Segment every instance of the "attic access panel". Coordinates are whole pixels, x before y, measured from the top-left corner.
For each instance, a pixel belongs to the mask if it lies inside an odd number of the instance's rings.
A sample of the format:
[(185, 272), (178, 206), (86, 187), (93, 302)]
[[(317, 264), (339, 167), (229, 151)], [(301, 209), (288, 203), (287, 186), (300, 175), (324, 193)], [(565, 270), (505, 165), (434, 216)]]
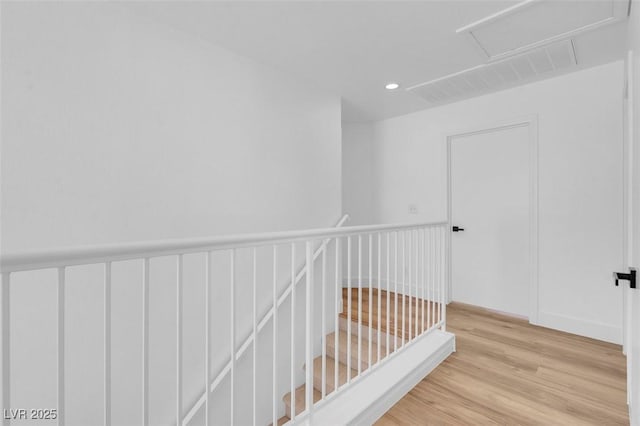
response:
[(538, 0), (526, 0), (511, 7), (461, 28), (455, 32), (467, 35), (471, 41), (479, 47), (489, 60), (495, 60), (562, 39), (568, 38), (583, 32), (626, 19), (630, 0), (568, 1)]

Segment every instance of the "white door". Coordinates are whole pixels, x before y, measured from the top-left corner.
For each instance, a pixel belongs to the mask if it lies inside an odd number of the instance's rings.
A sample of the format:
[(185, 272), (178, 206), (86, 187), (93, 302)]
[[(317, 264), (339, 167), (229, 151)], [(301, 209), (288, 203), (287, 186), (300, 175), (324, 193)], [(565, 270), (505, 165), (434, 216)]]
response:
[(451, 278), (452, 300), (528, 317), (529, 313), (530, 253), (530, 215), (529, 122), (450, 138), (450, 176), (451, 224), (465, 230), (451, 234)]

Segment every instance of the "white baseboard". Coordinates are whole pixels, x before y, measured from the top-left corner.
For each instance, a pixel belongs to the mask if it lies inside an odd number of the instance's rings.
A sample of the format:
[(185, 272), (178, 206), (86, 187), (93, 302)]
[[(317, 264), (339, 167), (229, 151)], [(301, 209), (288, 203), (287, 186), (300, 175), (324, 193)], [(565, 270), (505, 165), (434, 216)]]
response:
[(371, 425), (385, 413), (407, 393), (451, 354), (455, 349), (455, 335), (438, 330), (434, 331), (416, 339), (377, 368), (353, 382), (352, 385), (317, 407), (312, 415), (296, 419), (294, 424), (307, 425)]
[(537, 325), (587, 337), (612, 343), (618, 344), (622, 344), (622, 328), (611, 325), (579, 318), (541, 311), (538, 314), (538, 321), (533, 325)]

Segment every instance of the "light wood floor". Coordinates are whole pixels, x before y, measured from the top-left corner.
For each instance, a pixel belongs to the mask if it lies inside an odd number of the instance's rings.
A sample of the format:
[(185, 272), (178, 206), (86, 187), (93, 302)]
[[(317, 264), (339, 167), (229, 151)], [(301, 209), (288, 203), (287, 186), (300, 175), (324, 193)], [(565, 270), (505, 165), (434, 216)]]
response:
[(447, 307), (447, 329), (456, 335), (457, 351), (411, 391), (378, 421), (377, 425), (543, 425), (629, 425), (626, 401), (626, 382), (625, 361), (619, 346), (531, 325), (527, 321), (513, 318), (470, 306), (453, 303)]

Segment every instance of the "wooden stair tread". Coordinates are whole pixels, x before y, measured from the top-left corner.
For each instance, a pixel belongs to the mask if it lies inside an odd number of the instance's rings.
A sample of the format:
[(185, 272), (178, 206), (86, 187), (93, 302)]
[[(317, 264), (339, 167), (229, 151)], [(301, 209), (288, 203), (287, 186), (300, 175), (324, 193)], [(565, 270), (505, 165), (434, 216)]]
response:
[[(414, 309), (422, 306), (423, 302), (425, 306), (430, 302), (428, 299), (423, 299), (412, 297), (413, 298), (406, 297), (404, 303), (405, 309), (408, 309), (410, 305)], [(394, 309), (396, 302), (393, 298), (387, 302), (387, 298), (380, 300), (381, 313), (386, 313), (387, 305), (389, 306), (390, 312)], [(360, 308), (362, 311), (369, 312), (369, 301), (363, 300), (362, 306), (358, 306), (358, 299), (353, 297), (351, 305), (351, 310)], [(371, 304), (372, 312), (378, 312), (378, 300), (372, 300)], [(348, 299), (343, 299), (343, 310), (348, 310)], [(398, 307), (401, 308), (403, 304), (402, 298), (400, 296), (397, 301)]]
[[(403, 297), (402, 293), (395, 293), (391, 291), (373, 289), (373, 295), (369, 296), (369, 289), (363, 286), (362, 291), (362, 300), (367, 302), (371, 299), (377, 301), (379, 297), (383, 303), (388, 300), (393, 303), (396, 296), (399, 301)], [(421, 290), (418, 294), (404, 294), (405, 300), (412, 299), (425, 300), (429, 300), (427, 296), (431, 292), (423, 294)], [(359, 289), (356, 287), (351, 287), (351, 297), (353, 301), (359, 298)], [(342, 291), (343, 300), (348, 300), (349, 288), (343, 288)]]
[[(370, 313), (366, 311), (358, 312), (358, 309), (351, 309), (351, 319), (357, 321), (360, 315), (362, 316), (362, 325), (369, 325), (369, 320), (374, 321), (378, 321), (378, 313), (376, 312)], [(422, 308), (417, 311), (414, 308), (409, 315), (409, 309), (405, 309), (404, 316), (401, 309), (398, 309), (398, 322), (402, 322), (402, 318), (403, 316), (406, 322), (409, 318), (413, 318), (414, 323), (418, 317), (418, 322), (422, 320)], [(380, 323), (384, 325), (387, 321), (387, 317), (386, 312), (380, 314)], [(394, 312), (390, 312), (389, 319), (389, 323), (393, 323), (395, 317)], [(349, 310), (339, 314), (343, 317), (348, 317)], [(425, 306), (424, 317), (426, 323), (427, 318), (427, 310)]]
[[(380, 328), (381, 332), (399, 336), (402, 336), (402, 319), (398, 317), (397, 326), (397, 331), (393, 316), (389, 320), (389, 327), (387, 327), (386, 317), (381, 317)], [(405, 327), (404, 338), (411, 338), (416, 336), (415, 326), (416, 320), (415, 313), (412, 317), (408, 317), (408, 312), (405, 316)], [(377, 314), (375, 314), (370, 317), (368, 313), (362, 312), (362, 326), (371, 326), (371, 328), (377, 331), (379, 325), (378, 322)], [(357, 312), (352, 312), (351, 318), (352, 326), (352, 333), (356, 333), (357, 329), (359, 317)], [(421, 313), (418, 319), (419, 332), (422, 332)], [(345, 312), (340, 313), (340, 317), (348, 320), (348, 314)], [(427, 329), (427, 317), (425, 312), (424, 328)], [(411, 319), (411, 336), (409, 333), (409, 322)]]
[[(368, 324), (369, 319), (378, 321), (378, 312), (375, 310), (371, 313), (363, 309), (360, 313), (357, 307), (352, 306), (351, 313), (351, 317), (357, 319), (360, 314), (363, 316), (363, 325), (365, 316)], [(412, 308), (411, 313), (409, 311), (408, 306), (405, 306), (404, 313), (405, 320), (413, 318), (415, 322), (416, 316), (421, 320), (422, 314), (422, 307), (420, 306)], [(380, 314), (381, 323), (386, 323), (387, 318), (385, 309)], [(390, 308), (389, 322), (392, 322), (395, 317), (394, 307)], [(398, 320), (402, 321), (402, 306), (398, 305)], [(348, 316), (349, 311), (345, 309), (340, 315), (344, 317)], [(424, 315), (426, 322), (428, 309), (425, 304)]]
[[(386, 317), (387, 306), (389, 306), (389, 314), (393, 316), (396, 304), (398, 307), (399, 311), (401, 311), (404, 304), (405, 311), (409, 311), (410, 306), (413, 311), (417, 310), (415, 309), (422, 310), (423, 303), (425, 307), (425, 311), (429, 303), (434, 303), (429, 300), (406, 296), (403, 302), (402, 297), (398, 297), (396, 302), (395, 297), (391, 297), (389, 301), (385, 296), (380, 301), (380, 314)], [(369, 307), (369, 301), (364, 298), (361, 305), (359, 306), (358, 298), (356, 294), (351, 301), (351, 311), (355, 311), (370, 312)], [(378, 311), (378, 300), (376, 299), (371, 300), (371, 311), (377, 315)], [(348, 298), (343, 294), (343, 311), (345, 312), (349, 310)]]
[[(295, 390), (296, 408), (295, 412), (297, 416), (305, 410), (306, 386), (302, 385)], [(285, 403), (285, 407), (287, 422), (291, 417), (291, 392), (289, 392), (283, 397), (283, 402)], [(314, 403), (321, 399), (321, 392), (314, 388)]]

